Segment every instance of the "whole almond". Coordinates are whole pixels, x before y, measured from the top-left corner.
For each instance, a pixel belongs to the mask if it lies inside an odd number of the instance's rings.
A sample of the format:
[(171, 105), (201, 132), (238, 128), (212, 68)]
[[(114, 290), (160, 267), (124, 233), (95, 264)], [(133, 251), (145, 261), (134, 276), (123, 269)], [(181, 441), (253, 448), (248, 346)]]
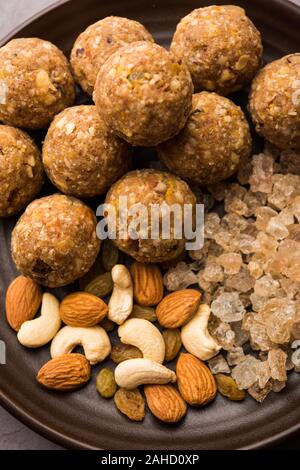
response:
[(94, 326), (103, 320), (108, 311), (108, 307), (103, 300), (92, 294), (84, 292), (78, 292), (71, 294), (64, 298), (60, 305), (60, 315), (63, 322), (69, 326), (82, 327), (89, 327)]
[(164, 288), (162, 275), (159, 266), (155, 264), (143, 263), (138, 262), (134, 261), (131, 266), (131, 273), (133, 281), (133, 293), (135, 302), (140, 305), (146, 307), (157, 305), (161, 300), (163, 296)]
[(216, 383), (214, 378), (208, 367), (204, 363), (194, 356), (188, 353), (181, 353), (177, 362), (176, 369), (177, 381), (180, 392), (185, 401), (191, 405), (205, 405), (214, 399), (217, 391)]
[(166, 296), (159, 304), (156, 309), (157, 319), (162, 326), (166, 328), (177, 328), (186, 324), (193, 316), (196, 312), (200, 303), (201, 295), (199, 291), (192, 289), (185, 289), (176, 291)]
[(148, 385), (144, 387), (144, 390), (148, 406), (153, 415), (157, 417), (161, 421), (169, 423), (174, 423), (180, 421), (185, 415), (187, 411), (187, 406), (185, 402), (175, 387), (171, 385)]
[(47, 388), (62, 391), (69, 391), (78, 388), (86, 383), (90, 379), (91, 371), (90, 365), (85, 356), (78, 354), (65, 354), (52, 359), (42, 366), (37, 375), (37, 381)]
[(23, 276), (18, 276), (8, 287), (6, 295), (6, 317), (9, 324), (15, 331), (19, 331), (20, 327), (24, 322), (32, 319), (36, 314), (40, 306), (42, 298), (42, 293), (38, 284), (31, 279)]

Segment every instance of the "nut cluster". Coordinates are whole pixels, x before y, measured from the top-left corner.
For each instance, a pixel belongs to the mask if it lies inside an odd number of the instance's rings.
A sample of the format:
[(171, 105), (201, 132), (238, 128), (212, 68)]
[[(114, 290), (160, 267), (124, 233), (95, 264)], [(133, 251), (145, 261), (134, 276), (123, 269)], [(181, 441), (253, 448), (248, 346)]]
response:
[[(216, 383), (210, 370), (200, 359), (214, 356), (219, 351), (219, 347), (206, 330), (210, 308), (200, 303), (201, 295), (199, 291), (191, 289), (183, 289), (164, 296), (163, 277), (159, 265), (133, 262), (129, 271), (123, 263), (112, 266), (107, 259), (109, 252), (105, 249), (101, 255), (97, 273), (87, 274), (81, 283), (85, 290), (67, 295), (60, 303), (51, 293), (42, 294), (38, 285), (30, 279), (20, 276), (12, 282), (7, 292), (6, 313), (9, 324), (18, 331), (18, 340), (24, 346), (31, 348), (43, 346), (51, 341), (50, 352), (52, 359), (42, 366), (37, 375), (38, 382), (47, 388), (63, 391), (73, 390), (86, 384), (91, 376), (91, 366), (104, 361), (109, 356), (116, 366), (114, 371), (107, 367), (100, 369), (96, 381), (97, 390), (103, 398), (113, 398), (117, 408), (131, 420), (143, 420), (145, 413), (144, 399), (139, 387), (144, 386), (145, 397), (150, 410), (160, 420), (166, 422), (176, 422), (182, 419), (187, 411), (187, 405), (204, 405), (212, 401), (216, 394)], [(176, 366), (176, 372), (163, 364), (177, 358), (183, 342), (188, 353), (181, 353)], [(111, 345), (109, 334), (118, 325), (119, 344)], [(83, 349), (83, 355), (71, 353), (79, 344)], [(110, 265), (111, 271), (103, 272), (103, 265)], [(41, 303), (41, 315), (34, 319)], [(196, 337), (189, 332), (189, 324)], [(107, 301), (107, 294), (111, 291), (111, 296)]]

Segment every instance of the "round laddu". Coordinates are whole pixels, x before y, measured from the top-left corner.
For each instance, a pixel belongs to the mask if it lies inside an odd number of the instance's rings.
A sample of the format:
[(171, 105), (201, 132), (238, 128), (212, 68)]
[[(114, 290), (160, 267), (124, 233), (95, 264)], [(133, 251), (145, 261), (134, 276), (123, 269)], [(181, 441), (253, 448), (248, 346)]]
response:
[(233, 5), (224, 6), (212, 6), (196, 9), (181, 20), (177, 26), (171, 45), (171, 51), (177, 59), (185, 61), (191, 74), (196, 91), (206, 90), (216, 92), (223, 95), (227, 95), (240, 89), (252, 80), (261, 65), (262, 49), (261, 35), (252, 22), (246, 15), (244, 9)]
[(253, 81), (249, 101), (249, 109), (257, 132), (266, 139), (279, 148), (283, 150), (291, 149), (294, 150), (300, 150), (300, 53), (288, 55), (265, 66), (259, 73)]
[(92, 96), (98, 72), (106, 60), (121, 47), (127, 44), (138, 41), (147, 41), (154, 42), (152, 36), (142, 24), (136, 21), (121, 17), (109, 16), (91, 25), (78, 36), (73, 46), (71, 54), (71, 64), (76, 81), (80, 84), (83, 90)]
[(101, 68), (98, 75), (93, 97), (99, 113), (103, 118), (109, 128), (118, 135), (134, 145), (149, 146), (154, 146), (174, 136), (183, 128), (190, 112), (193, 89), (191, 78), (186, 66), (177, 62), (165, 49), (148, 41), (149, 42), (137, 42), (121, 48), (108, 59)]
[(55, 194), (34, 201), (29, 205), (19, 220), (12, 233), (12, 240), (11, 245), (13, 258), (18, 269), (22, 274), (35, 280), (39, 283), (51, 287), (58, 287), (71, 283), (85, 274), (90, 268), (96, 259), (100, 246), (100, 242), (96, 234), (96, 218), (90, 208), (77, 199), (59, 194)]
[(97, 112), (95, 106), (82, 105), (68, 108), (55, 117), (48, 131), (43, 147), (43, 161), (47, 175), (56, 187), (63, 193), (81, 198), (89, 198), (105, 193), (116, 180), (129, 170), (131, 159), (131, 147), (124, 141), (109, 131)]
[[(119, 249), (141, 262), (163, 262), (175, 259), (184, 251), (185, 245), (184, 234), (181, 239), (176, 238), (174, 231), (174, 220), (176, 216), (170, 218), (170, 238), (163, 237), (161, 230), (158, 237), (151, 238), (152, 230), (155, 224), (151, 209), (154, 204), (159, 206), (163, 204), (167, 206), (178, 205), (183, 220), (183, 208), (185, 204), (191, 204), (194, 211), (196, 201), (196, 197), (185, 182), (170, 173), (149, 169), (144, 169), (129, 172), (114, 184), (108, 193), (105, 202), (113, 206), (106, 216), (109, 232), (114, 228), (114, 221), (117, 221), (115, 243)], [(120, 224), (120, 213), (122, 218), (124, 214), (121, 208), (120, 197), (123, 197), (122, 203), (127, 200), (127, 209), (138, 208), (141, 204), (147, 209), (148, 219), (145, 224), (138, 224), (139, 216), (139, 210), (134, 214), (129, 214), (127, 221)], [(130, 228), (136, 223), (137, 240), (130, 236)], [(191, 225), (193, 223), (193, 211)], [(160, 219), (160, 229), (162, 228)]]
[(240, 164), (251, 154), (252, 142), (248, 123), (241, 109), (227, 98), (208, 92), (203, 92), (193, 95), (193, 106), (187, 123), (183, 130), (172, 139), (162, 144), (158, 148), (159, 155), (162, 162), (171, 171), (190, 182), (202, 185), (216, 183), (227, 178), (236, 172)]
[(46, 128), (56, 114), (66, 107), (73, 104), (75, 97), (75, 91), (74, 82), (68, 62), (64, 55), (56, 46), (49, 42), (38, 38), (20, 38), (11, 41), (0, 49), (0, 120), (6, 124), (31, 129)]
[(43, 166), (38, 148), (26, 133), (16, 128), (5, 125), (0, 125), (0, 217), (6, 217), (11, 216), (17, 213), (27, 205), (36, 195), (40, 190), (42, 186), (44, 178)]

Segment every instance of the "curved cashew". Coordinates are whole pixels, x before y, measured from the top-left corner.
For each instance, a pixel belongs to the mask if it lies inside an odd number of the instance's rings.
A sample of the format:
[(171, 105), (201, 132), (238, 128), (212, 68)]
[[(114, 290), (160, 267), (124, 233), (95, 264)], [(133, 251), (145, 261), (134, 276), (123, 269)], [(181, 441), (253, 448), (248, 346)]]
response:
[(117, 366), (115, 370), (115, 379), (117, 384), (121, 387), (129, 389), (133, 389), (143, 384), (165, 384), (169, 382), (176, 382), (176, 376), (175, 372), (156, 362), (149, 359), (141, 359), (131, 359), (124, 361)]
[(119, 336), (122, 343), (133, 345), (137, 347), (142, 353), (144, 358), (150, 359), (159, 363), (163, 363), (165, 355), (165, 342), (159, 330), (150, 322), (148, 320), (132, 318), (125, 321), (118, 329)]
[(186, 350), (201, 360), (207, 360), (215, 356), (221, 348), (211, 336), (207, 327), (210, 314), (210, 309), (208, 305), (202, 304), (193, 318), (186, 325), (182, 327), (181, 334), (182, 342)]
[(56, 297), (49, 293), (44, 293), (42, 298), (41, 315), (37, 318), (23, 323), (17, 335), (19, 342), (24, 346), (31, 348), (36, 348), (47, 344), (55, 336), (61, 325), (61, 319), (59, 313), (59, 302)]
[(83, 327), (64, 326), (57, 334), (52, 341), (50, 352), (52, 358), (66, 354), (71, 353), (74, 348), (79, 345), (83, 347), (85, 356), (92, 366), (93, 365), (102, 361), (110, 354), (111, 346), (109, 338), (105, 330), (99, 326), (85, 328)]
[(132, 311), (133, 307), (133, 288), (131, 276), (129, 271), (125, 265), (118, 264), (114, 266), (111, 273), (114, 284), (113, 290), (108, 306), (108, 318), (116, 323), (120, 325), (126, 320)]

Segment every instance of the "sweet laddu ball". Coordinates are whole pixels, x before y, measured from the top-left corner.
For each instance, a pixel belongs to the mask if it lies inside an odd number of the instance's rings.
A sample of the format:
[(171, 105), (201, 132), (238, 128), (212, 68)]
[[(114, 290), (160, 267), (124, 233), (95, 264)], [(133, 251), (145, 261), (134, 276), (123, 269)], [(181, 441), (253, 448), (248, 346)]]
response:
[(184, 126), (190, 112), (193, 87), (190, 75), (185, 65), (179, 63), (163, 48), (148, 41), (133, 43), (120, 49), (107, 60), (101, 68), (98, 75), (93, 97), (98, 111), (108, 126), (118, 135), (134, 145), (149, 146), (154, 146), (176, 135)]
[(75, 96), (74, 82), (68, 62), (64, 55), (56, 46), (49, 42), (38, 38), (20, 38), (11, 41), (0, 49), (0, 121), (13, 126), (31, 129), (37, 129), (47, 127), (55, 115), (74, 102)]
[[(111, 204), (114, 209), (115, 214), (108, 213), (106, 218), (109, 231), (113, 228), (113, 224), (117, 221), (115, 243), (119, 249), (141, 262), (165, 262), (175, 259), (184, 251), (185, 245), (184, 235), (181, 239), (176, 239), (174, 232), (174, 224), (175, 216), (170, 218), (170, 226), (171, 230), (170, 237), (164, 239), (161, 230), (156, 238), (151, 238), (151, 231), (154, 225), (154, 221), (152, 217), (151, 208), (154, 204), (160, 206), (165, 203), (168, 207), (177, 203), (181, 209), (180, 211), (183, 215), (183, 209), (185, 204), (191, 204), (194, 209), (196, 202), (196, 197), (185, 182), (179, 178), (167, 172), (149, 169), (132, 171), (128, 173), (112, 186), (106, 197), (105, 203)], [(128, 225), (124, 221), (119, 225), (121, 208), (120, 201), (120, 197), (127, 197), (128, 211), (136, 205), (141, 203), (147, 210), (148, 217), (146, 221), (146, 226), (137, 226), (137, 240), (130, 236), (130, 225), (136, 223), (139, 216), (138, 213), (127, 218)], [(121, 231), (125, 232), (125, 236), (121, 235)]]
[(13, 259), (18, 269), (22, 274), (35, 280), (39, 283), (51, 287), (57, 287), (69, 284), (81, 277), (88, 271), (96, 259), (100, 246), (100, 242), (96, 234), (96, 218), (91, 209), (77, 199), (57, 194), (34, 200), (26, 209), (13, 230), (11, 246)]
[(98, 72), (101, 67), (108, 58), (121, 47), (127, 44), (138, 41), (148, 41), (153, 42), (152, 36), (143, 25), (136, 21), (125, 18), (113, 16), (109, 16), (91, 25), (78, 36), (73, 46), (71, 54), (71, 64), (76, 81), (80, 84), (83, 90), (92, 96)]
[(257, 132), (266, 139), (279, 148), (283, 150), (300, 150), (300, 54), (290, 54), (265, 66), (256, 77), (253, 82), (249, 100), (249, 109)]
[(191, 112), (186, 125), (182, 131), (172, 139), (162, 144), (158, 148), (159, 155), (162, 162), (168, 169), (184, 179), (197, 184), (204, 185), (216, 183), (227, 178), (236, 172), (239, 166), (251, 153), (252, 142), (248, 123), (241, 109), (228, 99), (214, 93), (203, 92), (193, 95), (193, 103)]
[(127, 143), (109, 131), (97, 112), (95, 106), (82, 105), (68, 108), (56, 116), (49, 129), (43, 147), (43, 161), (47, 175), (56, 187), (63, 193), (81, 198), (95, 197), (106, 192), (115, 181), (128, 171), (131, 158), (131, 148)]
[(40, 190), (42, 186), (44, 178), (43, 166), (38, 148), (27, 134), (19, 129), (4, 125), (0, 125), (0, 217), (6, 217), (11, 216), (17, 213), (27, 205), (36, 195)]
[(196, 91), (207, 90), (226, 95), (238, 90), (251, 81), (259, 68), (263, 51), (260, 33), (246, 15), (244, 9), (233, 5), (212, 6), (196, 9), (181, 20), (177, 26), (171, 45), (171, 51), (177, 59), (185, 61), (191, 74)]

